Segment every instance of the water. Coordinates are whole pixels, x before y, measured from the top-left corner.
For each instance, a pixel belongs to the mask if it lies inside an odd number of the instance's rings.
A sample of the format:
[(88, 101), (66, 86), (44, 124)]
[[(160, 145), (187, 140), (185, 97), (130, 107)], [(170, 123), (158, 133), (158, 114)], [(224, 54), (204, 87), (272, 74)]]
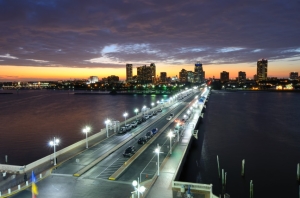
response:
[(129, 114), (127, 118), (131, 117), (135, 115), (134, 110), (136, 108), (140, 109), (145, 105), (150, 108), (151, 102), (155, 103), (159, 100), (168, 98), (167, 94), (163, 96), (147, 95), (75, 95), (71, 92), (65, 91), (41, 90), (30, 90), (18, 91), (0, 90), (2, 92), (12, 92), (15, 94), (0, 94), (0, 163), (5, 163), (5, 155), (8, 155), (8, 163), (14, 165), (26, 165), (41, 158), (53, 153), (53, 148), (49, 147), (48, 143), (54, 136), (60, 139), (61, 143), (57, 149), (61, 149), (85, 138), (85, 134), (81, 131), (87, 124), (93, 128), (89, 135), (98, 132), (105, 127), (104, 121), (108, 118), (118, 120), (122, 122), (126, 119), (122, 116), (125, 111)]
[[(227, 182), (226, 191), (231, 197), (240, 198), (249, 197), (249, 182), (253, 180), (255, 198), (276, 197), (299, 198), (299, 184), (296, 180), (296, 171), (297, 163), (300, 163), (300, 139), (299, 120), (300, 116), (299, 93), (269, 92), (228, 92), (214, 91), (210, 96), (203, 122), (200, 126), (199, 131), (198, 147), (193, 147), (187, 162), (182, 179), (190, 182), (213, 183), (213, 193), (218, 195), (222, 192), (218, 172), (216, 155), (219, 156), (221, 169), (227, 171)], [(7, 154), (9, 164), (22, 165), (28, 164), (53, 152), (52, 148), (48, 146), (48, 141), (55, 136), (60, 138), (62, 142), (59, 148), (63, 148), (86, 137), (81, 131), (86, 124), (92, 126), (94, 133), (105, 127), (104, 122), (105, 118), (113, 118), (124, 122), (122, 115), (126, 110), (132, 117), (134, 108), (141, 108), (168, 96), (131, 96), (123, 95), (117, 96), (107, 95), (69, 95), (67, 91), (61, 91), (40, 90), (38, 91), (20, 91), (18, 95), (16, 91), (11, 95), (0, 95), (0, 163), (4, 163)], [(241, 167), (242, 159), (246, 159), (245, 178), (241, 178)]]
[[(229, 92), (215, 91), (210, 96), (203, 122), (199, 129), (198, 147), (194, 148), (189, 156), (189, 160), (185, 166), (185, 175), (181, 179), (196, 182), (213, 184), (213, 190), (214, 194), (219, 196), (222, 192), (221, 181), (218, 176), (217, 155), (219, 156), (220, 166), (227, 174), (227, 185), (225, 190), (231, 197), (240, 198), (249, 197), (250, 180), (253, 180), (255, 198), (272, 197), (277, 198), (282, 197), (295, 198), (299, 198), (299, 184), (296, 180), (297, 167), (297, 163), (300, 163), (300, 137), (299, 122), (300, 114), (299, 93), (269, 92)], [(243, 158), (245, 161), (245, 178), (241, 177), (241, 166)], [(200, 162), (198, 167), (195, 161)]]

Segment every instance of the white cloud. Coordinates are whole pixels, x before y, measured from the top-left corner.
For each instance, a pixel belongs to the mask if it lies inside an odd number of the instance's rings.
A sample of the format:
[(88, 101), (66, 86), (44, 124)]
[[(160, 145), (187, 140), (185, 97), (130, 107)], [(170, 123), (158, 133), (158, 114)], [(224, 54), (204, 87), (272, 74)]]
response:
[(9, 55), (11, 54), (6, 54), (4, 55), (0, 55), (0, 58), (15, 59), (19, 59), (16, 57)]
[(30, 59), (25, 59), (27, 60), (39, 63), (48, 63), (49, 61), (42, 60)]
[(293, 52), (300, 53), (300, 48), (296, 48), (294, 49), (290, 49), (282, 51), (281, 53)]
[(113, 44), (112, 45), (106, 46), (102, 49), (101, 53), (104, 54), (113, 52), (117, 52), (118, 48), (117, 50), (118, 46), (119, 45)]
[(199, 52), (204, 51), (207, 49), (205, 48), (191, 48), (183, 47), (185, 48), (181, 48), (180, 51), (184, 53), (191, 52)]
[(227, 48), (218, 49), (217, 52), (220, 53), (225, 53), (229, 52), (238, 51), (243, 49), (245, 48), (233, 47), (225, 47)]
[(261, 49), (256, 49), (251, 52), (255, 53), (260, 52), (263, 50)]

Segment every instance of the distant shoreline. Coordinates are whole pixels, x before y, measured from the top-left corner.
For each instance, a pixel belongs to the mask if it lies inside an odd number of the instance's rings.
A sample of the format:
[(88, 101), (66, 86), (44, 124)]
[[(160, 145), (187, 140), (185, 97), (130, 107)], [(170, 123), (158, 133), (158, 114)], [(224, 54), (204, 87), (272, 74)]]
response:
[(216, 91), (220, 91), (235, 92), (293, 92), (300, 93), (300, 89), (294, 90), (274, 90), (276, 89), (272, 90), (274, 89), (266, 90), (245, 90), (231, 89), (233, 90), (227, 89), (223, 89), (219, 90), (213, 90)]

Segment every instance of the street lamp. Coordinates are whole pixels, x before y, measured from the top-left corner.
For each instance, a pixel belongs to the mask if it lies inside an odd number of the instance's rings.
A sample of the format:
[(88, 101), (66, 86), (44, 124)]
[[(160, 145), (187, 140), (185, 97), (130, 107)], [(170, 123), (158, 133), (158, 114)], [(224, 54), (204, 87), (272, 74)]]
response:
[[(171, 130), (168, 135), (170, 138), (170, 154), (172, 154), (172, 138), (174, 135)], [(179, 135), (179, 134), (178, 133), (178, 135)]]
[(86, 126), (83, 130), (83, 134), (84, 132), (86, 135), (86, 148), (88, 148), (88, 144), (87, 135), (90, 131), (90, 127)]
[(49, 145), (54, 147), (54, 167), (56, 164), (56, 146), (58, 145), (59, 141), (59, 139), (56, 139), (54, 136), (53, 141), (51, 141), (50, 140)]
[(163, 152), (160, 152), (160, 148), (161, 148), (158, 143), (156, 150), (155, 148), (155, 153), (157, 153), (157, 160), (158, 174), (157, 174), (159, 177), (159, 153), (161, 153)]
[[(138, 196), (138, 198), (140, 198), (140, 193), (142, 193), (147, 189), (143, 186), (140, 186), (139, 177), (137, 182), (135, 179), (132, 183), (133, 187), (134, 185), (135, 191), (133, 192), (137, 192)], [(132, 197), (134, 198), (134, 196)]]
[(153, 108), (154, 105), (153, 101), (151, 104), (152, 108)]
[(136, 117), (139, 110), (137, 108), (133, 111), (136, 113)]
[(126, 118), (128, 115), (128, 113), (126, 111), (123, 115), (125, 118), (125, 126), (126, 124)]
[(108, 118), (105, 122), (106, 126), (106, 130), (107, 136), (108, 138), (108, 126), (111, 122)]

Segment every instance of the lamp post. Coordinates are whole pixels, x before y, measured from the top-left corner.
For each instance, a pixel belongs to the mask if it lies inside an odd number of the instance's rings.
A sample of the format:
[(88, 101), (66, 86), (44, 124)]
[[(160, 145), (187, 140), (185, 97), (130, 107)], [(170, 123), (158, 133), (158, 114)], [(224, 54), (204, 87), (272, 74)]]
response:
[(105, 122), (106, 126), (106, 130), (107, 136), (108, 138), (108, 126), (111, 122), (108, 118)]
[(53, 141), (51, 141), (50, 140), (49, 145), (54, 147), (54, 167), (56, 164), (56, 146), (58, 145), (59, 141), (59, 139), (56, 139), (54, 136)]
[(155, 148), (155, 153), (157, 153), (157, 165), (158, 171), (157, 169), (158, 173), (157, 175), (159, 176), (159, 154), (160, 152), (161, 154), (160, 149), (161, 148), (158, 143), (156, 150)]
[(123, 115), (125, 118), (125, 126), (126, 124), (126, 118), (128, 115), (128, 113), (126, 111)]
[(88, 148), (88, 142), (87, 138), (88, 136), (87, 135), (90, 131), (90, 127), (86, 126), (83, 130), (83, 133), (87, 134), (86, 135), (86, 148)]
[(137, 192), (138, 196), (138, 198), (140, 198), (140, 193), (142, 193), (147, 189), (143, 186), (140, 186), (139, 177), (137, 182), (135, 179), (132, 183), (133, 187), (134, 185), (135, 191), (133, 192)]
[(136, 117), (139, 110), (137, 108), (133, 111), (136, 113)]
[[(171, 130), (168, 135), (170, 138), (170, 154), (172, 154), (172, 137), (174, 136)], [(178, 135), (179, 135), (179, 134), (178, 133)]]
[(152, 101), (151, 106), (153, 109), (154, 104)]

